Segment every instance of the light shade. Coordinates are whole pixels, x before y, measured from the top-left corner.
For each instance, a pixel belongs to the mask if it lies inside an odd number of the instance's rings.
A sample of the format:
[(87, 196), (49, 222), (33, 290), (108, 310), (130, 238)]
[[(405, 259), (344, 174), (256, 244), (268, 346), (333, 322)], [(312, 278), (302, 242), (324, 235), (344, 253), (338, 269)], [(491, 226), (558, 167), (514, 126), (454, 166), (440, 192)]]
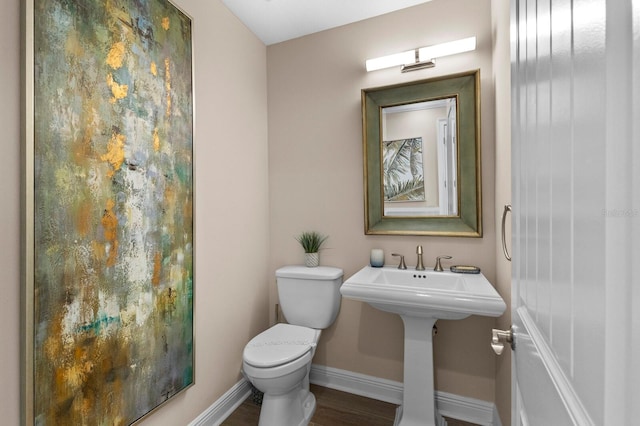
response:
[(400, 65), (412, 63), (415, 61), (417, 51), (413, 50), (403, 52), (372, 59), (366, 60), (366, 67), (367, 71), (373, 71)]
[[(430, 62), (434, 59), (459, 53), (475, 50), (476, 46), (476, 36), (426, 47), (419, 48), (403, 52), (372, 59), (366, 60), (366, 67), (367, 71), (373, 71), (386, 68), (403, 65), (416, 65), (425, 62)], [(425, 68), (420, 66), (406, 67), (407, 68), (416, 69)]]
[(437, 58), (475, 50), (476, 46), (476, 37), (470, 37), (464, 39), (421, 48), (418, 49), (419, 53), (419, 61), (426, 61)]

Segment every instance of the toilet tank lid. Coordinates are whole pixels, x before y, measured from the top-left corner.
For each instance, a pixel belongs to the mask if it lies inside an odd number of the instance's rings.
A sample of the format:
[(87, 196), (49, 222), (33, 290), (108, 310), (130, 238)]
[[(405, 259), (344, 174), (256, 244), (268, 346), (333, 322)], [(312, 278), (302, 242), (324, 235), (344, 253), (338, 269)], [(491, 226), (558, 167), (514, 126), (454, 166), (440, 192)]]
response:
[(243, 354), (243, 360), (254, 367), (266, 368), (278, 366), (292, 361), (301, 357), (311, 350), (317, 343), (320, 334), (319, 330), (317, 330), (306, 327), (280, 323), (261, 333), (250, 341), (245, 347)]
[(309, 267), (298, 265), (294, 265), (290, 266), (284, 266), (276, 270), (276, 277), (308, 279), (333, 280), (343, 276), (343, 270), (339, 268), (327, 266)]

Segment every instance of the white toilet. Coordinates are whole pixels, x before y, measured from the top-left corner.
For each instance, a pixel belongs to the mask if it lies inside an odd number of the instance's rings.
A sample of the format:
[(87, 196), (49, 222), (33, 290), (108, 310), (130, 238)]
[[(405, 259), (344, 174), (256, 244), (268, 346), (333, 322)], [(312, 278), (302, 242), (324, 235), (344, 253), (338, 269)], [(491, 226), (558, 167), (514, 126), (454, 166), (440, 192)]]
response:
[(258, 389), (264, 393), (259, 422), (259, 426), (304, 426), (308, 424), (315, 410), (316, 403), (315, 398), (309, 390), (309, 373), (311, 364), (322, 329), (327, 328), (334, 322), (340, 308), (341, 296), (339, 289), (342, 283), (343, 271), (338, 268), (323, 266), (310, 268), (303, 266), (285, 266), (276, 271), (277, 286), (281, 309), (289, 324), (277, 324), (252, 339), (246, 346), (243, 353), (243, 371), (248, 380)]

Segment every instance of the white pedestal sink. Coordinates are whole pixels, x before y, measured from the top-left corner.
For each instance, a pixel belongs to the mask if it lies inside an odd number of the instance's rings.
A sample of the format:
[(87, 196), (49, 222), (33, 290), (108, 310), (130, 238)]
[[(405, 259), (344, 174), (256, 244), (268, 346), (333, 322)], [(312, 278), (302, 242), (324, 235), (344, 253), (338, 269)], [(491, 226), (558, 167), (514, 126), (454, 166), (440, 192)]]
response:
[(449, 272), (434, 272), (431, 268), (421, 272), (414, 269), (401, 270), (391, 267), (378, 268), (366, 266), (343, 283), (340, 291), (344, 297), (366, 302), (378, 309), (400, 315), (404, 324), (404, 380), (403, 401), (400, 418), (396, 422), (396, 426), (436, 426), (436, 415), (434, 393), (432, 327), (438, 319), (462, 319), (472, 315), (477, 315), (497, 317), (505, 311), (506, 305), (489, 281), (481, 274), (460, 274)]

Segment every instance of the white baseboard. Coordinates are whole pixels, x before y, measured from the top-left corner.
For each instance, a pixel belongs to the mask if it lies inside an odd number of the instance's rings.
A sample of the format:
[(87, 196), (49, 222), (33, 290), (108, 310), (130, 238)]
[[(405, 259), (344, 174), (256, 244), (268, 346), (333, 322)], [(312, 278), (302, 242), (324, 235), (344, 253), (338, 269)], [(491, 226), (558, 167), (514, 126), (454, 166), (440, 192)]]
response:
[(399, 405), (402, 403), (403, 389), (403, 384), (399, 382), (389, 380), (320, 365), (312, 364), (310, 374), (310, 382), (322, 386), (366, 397)]
[(444, 416), (485, 426), (501, 426), (501, 422), (495, 404), (485, 401), (440, 391), (436, 391), (436, 403), (439, 413)]
[[(402, 404), (403, 383), (389, 380), (324, 366), (312, 364), (310, 375), (310, 383), (366, 397), (396, 404)], [(440, 414), (452, 418), (470, 422), (485, 426), (502, 426), (495, 404), (489, 402), (440, 391), (435, 391), (436, 407)]]
[(189, 424), (189, 426), (219, 426), (226, 418), (230, 416), (237, 407), (242, 404), (247, 397), (251, 394), (251, 387), (249, 382), (243, 378), (238, 382), (221, 397)]
[[(310, 374), (310, 382), (321, 386), (399, 405), (402, 403), (403, 383), (361, 374), (335, 368), (312, 364)], [(502, 426), (495, 404), (477, 399), (465, 397), (445, 392), (435, 391), (436, 407), (440, 414), (452, 418), (470, 422), (483, 426)], [(251, 393), (251, 386), (247, 380), (242, 379), (188, 425), (190, 426), (219, 426)], [(447, 424), (441, 419), (442, 426)]]

